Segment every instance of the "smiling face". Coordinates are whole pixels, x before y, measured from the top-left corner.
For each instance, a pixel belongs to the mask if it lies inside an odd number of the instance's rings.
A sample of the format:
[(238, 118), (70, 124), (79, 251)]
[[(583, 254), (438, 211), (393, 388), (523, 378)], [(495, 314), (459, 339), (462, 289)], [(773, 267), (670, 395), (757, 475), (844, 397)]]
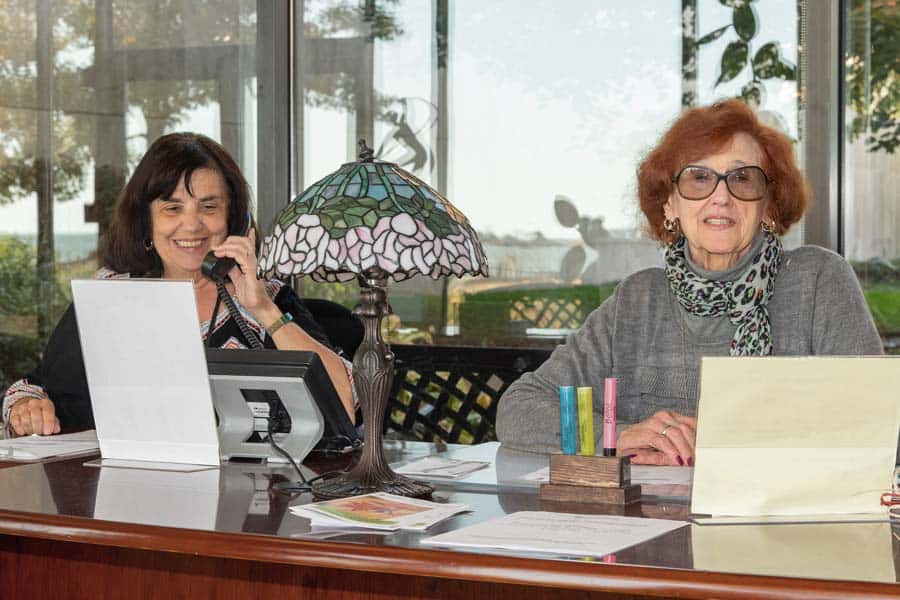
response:
[[(704, 269), (714, 271), (724, 271), (731, 267), (748, 251), (759, 228), (768, 201), (767, 196), (758, 201), (743, 201), (734, 197), (727, 188), (725, 181), (720, 181), (711, 196), (702, 200), (686, 200), (675, 188), (663, 208), (667, 220), (679, 219), (681, 229), (687, 240), (693, 260)], [(738, 132), (721, 151), (690, 163), (710, 168), (722, 173), (744, 166), (762, 166), (763, 153), (758, 143), (748, 134)]]
[(218, 171), (205, 168), (194, 171), (190, 180), (192, 194), (186, 189), (183, 174), (171, 197), (155, 199), (150, 206), (150, 210), (153, 244), (162, 261), (164, 278), (190, 279), (197, 280), (200, 276), (202, 260), (211, 247), (221, 244), (229, 234), (227, 221), (229, 198), (224, 178)]

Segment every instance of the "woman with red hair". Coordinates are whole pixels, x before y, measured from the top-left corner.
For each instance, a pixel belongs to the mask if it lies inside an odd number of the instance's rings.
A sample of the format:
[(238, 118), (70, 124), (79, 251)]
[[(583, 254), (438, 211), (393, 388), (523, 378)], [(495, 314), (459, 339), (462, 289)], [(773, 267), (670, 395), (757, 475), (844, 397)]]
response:
[(691, 110), (679, 117), (637, 169), (640, 207), (647, 219), (649, 234), (665, 246), (664, 268), (645, 269), (622, 280), (615, 291), (537, 371), (524, 375), (507, 390), (498, 406), (497, 431), (501, 442), (514, 448), (546, 452), (560, 449), (558, 406), (560, 385), (590, 386), (601, 390), (605, 377), (618, 377), (617, 454), (631, 456), (635, 464), (693, 465), (699, 364), (702, 356), (799, 355), (867, 355), (883, 353), (881, 342), (854, 273), (842, 256), (812, 245), (786, 251), (778, 238), (801, 218), (809, 202), (809, 187), (797, 167), (791, 142), (784, 134), (762, 123), (752, 109), (735, 99)]

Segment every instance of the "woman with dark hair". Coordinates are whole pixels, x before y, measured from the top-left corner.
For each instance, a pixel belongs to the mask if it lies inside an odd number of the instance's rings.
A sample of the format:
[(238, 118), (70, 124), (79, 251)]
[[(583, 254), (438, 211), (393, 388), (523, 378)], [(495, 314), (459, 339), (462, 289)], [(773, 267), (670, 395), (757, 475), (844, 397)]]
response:
[[(120, 195), (113, 220), (105, 239), (98, 278), (146, 277), (193, 280), (200, 332), (207, 346), (223, 348), (246, 348), (252, 345), (227, 310), (221, 310), (215, 283), (200, 270), (205, 256), (212, 251), (216, 257), (235, 260), (225, 285), (251, 332), (268, 348), (314, 351), (319, 355), (351, 420), (355, 414), (347, 362), (332, 351), (329, 341), (292, 289), (278, 280), (257, 279), (257, 229), (252, 221), (250, 190), (236, 163), (222, 146), (205, 136), (189, 133), (177, 133), (161, 137), (150, 146)], [(3, 402), (3, 419), (12, 435), (47, 434), (93, 428), (93, 419), (74, 311), (71, 305), (59, 322), (36, 369), (7, 389)]]
[(497, 433), (503, 443), (514, 448), (545, 452), (560, 448), (558, 388), (563, 385), (602, 387), (604, 377), (618, 377), (617, 454), (631, 456), (634, 463), (688, 465), (693, 463), (699, 364), (702, 356), (793, 355), (873, 355), (884, 350), (852, 268), (840, 255), (812, 245), (786, 251), (778, 238), (802, 217), (809, 200), (809, 188), (795, 162), (790, 139), (760, 122), (753, 110), (735, 99), (685, 112), (638, 167), (638, 196), (651, 235), (665, 246), (664, 268), (649, 268), (625, 278), (615, 291), (541, 367), (512, 383), (498, 406)]

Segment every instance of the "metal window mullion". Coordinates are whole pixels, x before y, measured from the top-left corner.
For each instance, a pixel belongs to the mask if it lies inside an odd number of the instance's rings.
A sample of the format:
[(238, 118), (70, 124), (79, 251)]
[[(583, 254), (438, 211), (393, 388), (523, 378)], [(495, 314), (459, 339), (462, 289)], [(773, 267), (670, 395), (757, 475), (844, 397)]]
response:
[(802, 64), (803, 76), (801, 90), (803, 117), (802, 121), (801, 142), (803, 150), (801, 163), (813, 189), (813, 199), (804, 221), (804, 243), (822, 246), (840, 253), (844, 250), (842, 226), (842, 149), (844, 137), (842, 99), (843, 81), (841, 29), (842, 0), (808, 0), (802, 3), (806, 14), (801, 25)]
[(288, 0), (257, 0), (257, 34), (256, 39), (258, 147), (257, 152), (257, 219), (264, 234), (268, 232), (279, 209), (287, 203), (291, 194), (292, 165), (291, 117), (291, 66), (292, 2)]

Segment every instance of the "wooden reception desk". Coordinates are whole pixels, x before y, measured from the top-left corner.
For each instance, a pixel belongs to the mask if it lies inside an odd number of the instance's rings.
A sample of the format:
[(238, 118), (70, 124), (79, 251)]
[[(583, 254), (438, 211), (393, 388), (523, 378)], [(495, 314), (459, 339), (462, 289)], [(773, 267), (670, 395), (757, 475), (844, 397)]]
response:
[[(0, 595), (4, 598), (315, 598), (319, 599), (396, 598), (560, 599), (573, 598), (863, 598), (900, 596), (896, 575), (900, 554), (897, 536), (889, 523), (715, 528), (689, 526), (602, 559), (524, 556), (514, 552), (488, 553), (435, 549), (419, 544), (424, 537), (521, 510), (603, 511), (602, 506), (543, 506), (535, 489), (508, 475), (530, 469), (529, 458), (499, 451), (494, 444), (464, 450), (468, 459), (481, 453), (497, 463), (470, 483), (439, 485), (436, 498), (473, 505), (474, 512), (453, 517), (426, 534), (400, 532), (391, 534), (322, 532), (311, 530), (307, 520), (290, 514), (287, 506), (311, 501), (307, 494), (292, 499), (272, 486), (292, 476), (289, 471), (254, 465), (226, 465), (222, 469), (191, 474), (85, 467), (83, 458), (0, 468)], [(635, 516), (685, 519), (688, 510), (685, 499), (656, 497), (628, 509)], [(430, 444), (397, 442), (389, 447), (389, 461), (400, 460), (435, 452)], [(307, 460), (310, 473), (347, 466), (350, 458)]]

